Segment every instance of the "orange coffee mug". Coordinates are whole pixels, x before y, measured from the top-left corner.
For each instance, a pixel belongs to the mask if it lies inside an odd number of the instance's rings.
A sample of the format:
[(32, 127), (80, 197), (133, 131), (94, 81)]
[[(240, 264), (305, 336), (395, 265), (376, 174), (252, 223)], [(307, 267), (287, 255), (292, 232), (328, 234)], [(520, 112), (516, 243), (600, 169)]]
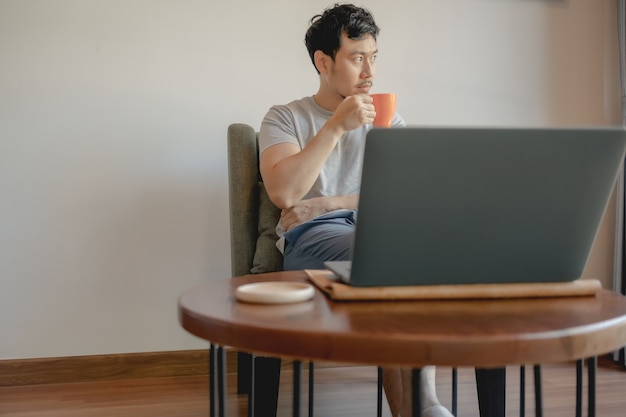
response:
[(373, 98), (373, 104), (375, 108), (376, 114), (373, 124), (376, 127), (391, 127), (396, 108), (396, 94), (390, 93), (377, 93), (369, 95)]

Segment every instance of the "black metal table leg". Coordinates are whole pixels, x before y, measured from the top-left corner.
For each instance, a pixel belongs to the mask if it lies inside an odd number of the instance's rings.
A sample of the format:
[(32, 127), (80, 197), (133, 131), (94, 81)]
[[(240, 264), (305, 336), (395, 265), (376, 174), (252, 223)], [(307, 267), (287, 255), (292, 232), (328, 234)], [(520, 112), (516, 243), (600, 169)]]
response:
[(583, 372), (584, 362), (581, 358), (581, 360), (577, 360), (576, 365), (576, 408), (575, 417), (582, 417), (582, 396)]
[(383, 378), (383, 371), (382, 367), (378, 367), (377, 370), (377, 417), (382, 417), (382, 411), (383, 391), (383, 384), (382, 386)]
[(422, 413), (421, 385), (421, 369), (412, 369), (412, 417), (421, 417)]
[(541, 374), (541, 365), (534, 365), (534, 372), (535, 394), (535, 417), (542, 417), (542, 413), (543, 409), (542, 404), (542, 397)]
[(217, 350), (216, 345), (210, 344), (209, 357), (209, 400), (210, 402), (209, 407), (210, 417), (215, 417), (216, 413), (217, 395), (216, 396), (217, 376), (216, 368), (217, 362)]
[(596, 403), (596, 379), (597, 361), (597, 357), (593, 356), (595, 357), (588, 358), (587, 362), (588, 366), (587, 373), (588, 371), (588, 417), (595, 417)]
[(495, 368), (493, 369), (475, 369), (477, 391), (479, 406), (479, 413), (481, 417), (501, 417), (506, 415), (505, 411), (506, 387), (506, 368)]
[(457, 414), (458, 400), (458, 369), (453, 367), (452, 372), (452, 413), (455, 417)]
[(293, 364), (293, 409), (292, 413), (293, 417), (300, 417), (301, 385), (301, 375), (302, 365), (301, 361), (294, 361)]
[(308, 386), (308, 416), (313, 417), (314, 413), (314, 362), (310, 361), (309, 363)]
[(218, 348), (217, 360), (218, 366), (218, 383), (219, 405), (219, 417), (226, 417), (226, 382), (225, 361), (226, 363), (225, 354), (225, 350), (221, 345)]

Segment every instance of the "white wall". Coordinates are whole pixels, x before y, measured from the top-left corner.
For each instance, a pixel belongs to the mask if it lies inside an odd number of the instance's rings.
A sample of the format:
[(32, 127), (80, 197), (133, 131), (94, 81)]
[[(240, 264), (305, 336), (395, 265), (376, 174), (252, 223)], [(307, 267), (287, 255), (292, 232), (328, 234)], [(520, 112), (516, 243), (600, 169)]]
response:
[[(0, 0), (0, 359), (203, 348), (206, 344), (185, 333), (177, 323), (176, 300), (181, 291), (205, 281), (230, 277), (225, 134), (229, 123), (243, 122), (258, 126), (268, 106), (314, 93), (318, 82), (302, 42), (309, 19), (333, 2), (326, 0), (235, 0), (221, 3), (204, 0)], [(570, 125), (619, 123), (615, 15), (615, 0), (372, 0), (368, 2), (381, 28), (378, 91), (398, 91), (399, 109), (409, 124), (454, 125)], [(612, 264), (612, 222), (606, 221), (586, 274), (610, 280)]]

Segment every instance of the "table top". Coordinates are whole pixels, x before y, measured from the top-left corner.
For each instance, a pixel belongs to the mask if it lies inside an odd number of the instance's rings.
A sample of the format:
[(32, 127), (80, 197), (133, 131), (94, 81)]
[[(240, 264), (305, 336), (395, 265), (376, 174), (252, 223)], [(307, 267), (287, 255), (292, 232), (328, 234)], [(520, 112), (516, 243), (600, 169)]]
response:
[(307, 282), (308, 278), (304, 271), (291, 271), (245, 276), (214, 281), (186, 291), (179, 298), (179, 321), (187, 331), (212, 343), (254, 353), (298, 359), (391, 366), (408, 366), (417, 367), (426, 365), (488, 367), (570, 361), (605, 354), (626, 344), (626, 297), (603, 289), (596, 296), (497, 300), (338, 302), (331, 300), (318, 290), (312, 300), (291, 304), (265, 305), (240, 302), (235, 299), (235, 288), (250, 282), (277, 281)]

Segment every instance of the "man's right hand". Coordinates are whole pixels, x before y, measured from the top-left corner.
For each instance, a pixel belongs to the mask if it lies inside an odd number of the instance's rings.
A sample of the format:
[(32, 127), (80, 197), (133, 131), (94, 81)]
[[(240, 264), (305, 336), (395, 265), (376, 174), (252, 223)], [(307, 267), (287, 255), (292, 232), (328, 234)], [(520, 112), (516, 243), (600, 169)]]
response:
[(367, 94), (360, 94), (346, 97), (337, 108), (334, 113), (329, 122), (338, 124), (343, 130), (348, 131), (356, 129), (365, 124), (372, 123), (376, 114), (371, 96)]

